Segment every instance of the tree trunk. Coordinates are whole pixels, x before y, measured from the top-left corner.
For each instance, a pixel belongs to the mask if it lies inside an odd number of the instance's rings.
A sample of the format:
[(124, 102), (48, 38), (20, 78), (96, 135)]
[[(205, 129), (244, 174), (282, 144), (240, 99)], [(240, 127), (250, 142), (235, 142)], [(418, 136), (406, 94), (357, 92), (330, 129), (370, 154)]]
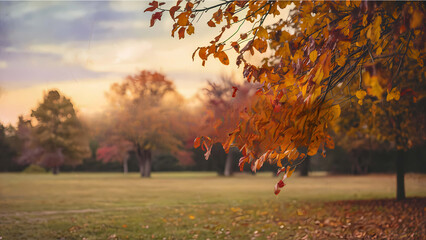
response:
[(311, 156), (307, 155), (305, 159), (301, 164), (300, 169), (300, 176), (304, 176), (304, 177), (308, 176), (310, 165), (310, 160)]
[(233, 165), (232, 163), (234, 154), (233, 153), (233, 148), (231, 148), (228, 153), (226, 157), (224, 172), (224, 176), (228, 177), (232, 175), (233, 171), (232, 166)]
[(397, 192), (396, 196), (397, 200), (401, 200), (405, 199), (405, 193), (404, 174), (404, 170), (405, 172), (404, 165), (404, 151), (402, 150), (398, 150), (397, 154), (396, 165), (397, 186)]
[(59, 174), (59, 166), (56, 166), (52, 168), (52, 173), (55, 175)]
[(144, 150), (145, 161), (144, 162), (144, 176), (142, 177), (149, 177), (151, 176), (151, 172), (152, 158), (151, 150)]
[(144, 153), (140, 148), (138, 145), (136, 152), (136, 156), (138, 160), (139, 169), (141, 177), (144, 177), (145, 171), (144, 172), (145, 163), (145, 159), (146, 161), (144, 154)]
[(127, 174), (128, 172), (128, 158), (125, 158), (123, 161), (123, 170), (124, 174)]

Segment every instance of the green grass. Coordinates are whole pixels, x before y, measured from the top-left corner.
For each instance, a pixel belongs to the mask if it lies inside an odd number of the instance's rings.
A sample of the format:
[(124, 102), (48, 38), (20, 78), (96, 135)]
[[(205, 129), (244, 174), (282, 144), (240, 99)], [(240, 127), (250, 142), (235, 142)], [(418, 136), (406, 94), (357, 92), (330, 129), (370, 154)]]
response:
[[(355, 199), (372, 199), (395, 198), (395, 177), (390, 175), (348, 176), (317, 176), (305, 178), (294, 176), (286, 180), (287, 184), (278, 196), (273, 195), (273, 188), (277, 180), (268, 173), (261, 173), (254, 176), (247, 174), (240, 174), (231, 178), (218, 177), (213, 173), (186, 173), (154, 173), (151, 179), (141, 179), (137, 174), (101, 173), (63, 173), (56, 176), (49, 174), (0, 174), (0, 236), (4, 239), (152, 239), (176, 239), (209, 238), (248, 239), (252, 237), (279, 239), (284, 236), (291, 237), (298, 225), (288, 220), (309, 214), (304, 207), (311, 206), (319, 211), (323, 203), (331, 201)], [(406, 191), (408, 197), (426, 197), (426, 175), (406, 175)]]

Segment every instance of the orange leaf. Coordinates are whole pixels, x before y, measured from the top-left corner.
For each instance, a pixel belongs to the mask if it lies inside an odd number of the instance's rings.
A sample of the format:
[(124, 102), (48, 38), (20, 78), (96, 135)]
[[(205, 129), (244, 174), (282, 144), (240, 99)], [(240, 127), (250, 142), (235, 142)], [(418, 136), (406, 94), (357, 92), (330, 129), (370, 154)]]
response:
[(253, 41), (253, 47), (257, 49), (260, 53), (262, 53), (266, 52), (267, 48), (267, 44), (266, 41), (259, 38), (258, 38)]
[(257, 30), (257, 35), (259, 38), (268, 39), (268, 34), (266, 29), (264, 29), (261, 25)]
[(189, 25), (186, 31), (188, 35), (190, 35), (194, 33), (194, 27), (191, 23), (191, 25)]
[(190, 16), (186, 13), (182, 13), (177, 16), (178, 20), (177, 22), (179, 24), (177, 25), (184, 26), (188, 25), (189, 21), (188, 20), (188, 16)]
[(198, 137), (194, 139), (194, 148), (196, 148), (200, 147), (201, 143), (201, 137)]
[(232, 42), (231, 45), (238, 54), (239, 52), (239, 46), (238, 42)]
[(209, 46), (208, 50), (208, 54), (215, 54), (216, 52), (216, 45), (215, 44), (211, 44), (213, 45)]
[(176, 31), (179, 27), (179, 26), (176, 22), (173, 26), (172, 32), (171, 36), (174, 37), (175, 30)]
[(207, 21), (208, 26), (213, 27), (217, 26), (216, 25), (211, 19), (208, 23)]
[(216, 57), (220, 59), (218, 60), (220, 60), (222, 64), (227, 65), (229, 65), (229, 59), (227, 55), (224, 51), (221, 51), (217, 53)]
[(199, 53), (199, 57), (203, 60), (207, 60), (207, 49), (206, 47), (202, 47), (201, 49), (200, 47)]
[(193, 52), (192, 57), (193, 62), (194, 60), (194, 59), (196, 52), (201, 48), (199, 47)]
[(241, 157), (239, 160), (239, 163), (240, 171), (243, 171), (244, 165), (245, 163), (249, 161), (249, 156), (243, 156), (245, 157)]

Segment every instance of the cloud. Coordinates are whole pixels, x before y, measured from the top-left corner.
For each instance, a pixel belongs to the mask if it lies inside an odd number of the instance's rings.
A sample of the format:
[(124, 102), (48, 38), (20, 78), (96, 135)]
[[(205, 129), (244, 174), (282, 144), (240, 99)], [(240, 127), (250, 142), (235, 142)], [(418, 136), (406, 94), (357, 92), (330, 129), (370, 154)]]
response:
[(3, 61), (0, 61), (0, 69), (8, 68), (6, 67), (8, 66), (7, 62)]
[(115, 30), (133, 30), (140, 31), (144, 29), (147, 29), (149, 25), (148, 21), (128, 20), (126, 21), (102, 21), (97, 23), (97, 26), (101, 28)]
[(131, 1), (125, 0), (127, 1), (120, 0), (122, 1), (110, 1), (109, 4), (110, 9), (114, 11), (123, 12), (130, 12), (139, 11), (143, 10), (148, 7), (148, 2), (150, 1)]
[(34, 45), (29, 47), (29, 52), (38, 53), (55, 54), (61, 58), (64, 63), (68, 64), (79, 65), (89, 70), (97, 72), (105, 72), (130, 73), (139, 68), (145, 68), (149, 67), (149, 61), (143, 61), (149, 57), (149, 52), (152, 48), (151, 42), (139, 40), (131, 39), (130, 40), (112, 41), (94, 41), (89, 44), (85, 43), (72, 43), (57, 45)]
[(55, 12), (53, 15), (54, 18), (62, 20), (67, 20), (67, 21), (79, 19), (89, 14), (89, 13), (90, 12), (85, 9), (73, 9), (75, 10), (70, 10)]

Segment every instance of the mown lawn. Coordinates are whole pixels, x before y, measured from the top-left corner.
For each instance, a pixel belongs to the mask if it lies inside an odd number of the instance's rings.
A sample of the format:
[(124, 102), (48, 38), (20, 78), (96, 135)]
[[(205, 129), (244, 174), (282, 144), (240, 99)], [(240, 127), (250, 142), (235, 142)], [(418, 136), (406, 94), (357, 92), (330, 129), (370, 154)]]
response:
[(409, 200), (400, 202), (392, 200), (395, 194), (395, 177), (391, 175), (345, 176), (317, 176), (305, 178), (294, 176), (287, 180), (287, 184), (278, 196), (273, 195), (273, 188), (277, 180), (269, 173), (262, 173), (255, 176), (248, 174), (239, 174), (231, 178), (218, 177), (213, 173), (154, 173), (152, 179), (141, 179), (137, 174), (103, 173), (63, 173), (57, 176), (46, 174), (0, 174), (0, 239), (256, 239), (341, 239), (366, 239), (370, 238), (419, 239), (426, 235), (425, 219), (426, 203), (426, 175), (418, 175), (410, 174), (406, 176), (406, 190)]

